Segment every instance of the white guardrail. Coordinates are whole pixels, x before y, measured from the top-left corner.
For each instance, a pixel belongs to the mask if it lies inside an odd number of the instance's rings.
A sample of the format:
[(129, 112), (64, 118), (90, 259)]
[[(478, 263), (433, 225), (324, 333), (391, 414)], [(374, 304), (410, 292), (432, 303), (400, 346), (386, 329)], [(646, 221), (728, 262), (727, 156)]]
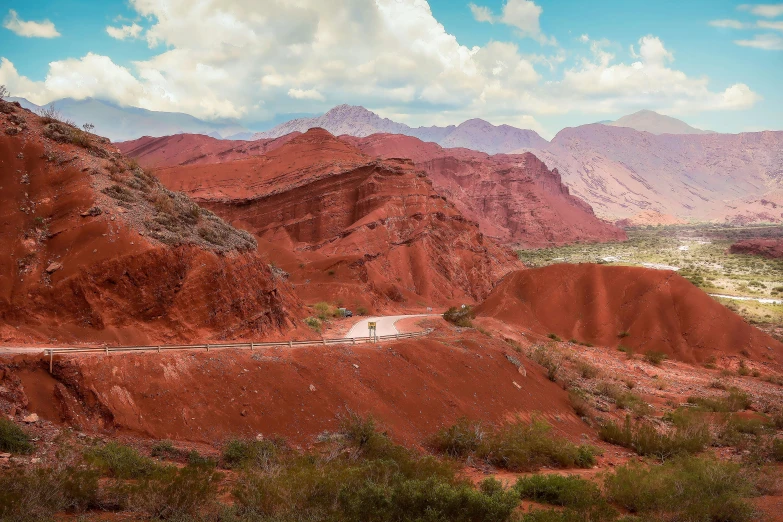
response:
[(52, 348), (44, 350), (44, 356), (48, 356), (50, 360), (50, 373), (53, 368), (53, 356), (59, 354), (92, 353), (101, 353), (106, 354), (124, 352), (158, 352), (173, 350), (204, 350), (209, 351), (215, 349), (239, 349), (248, 348), (252, 351), (257, 348), (308, 346), (339, 344), (346, 344), (371, 343), (402, 339), (421, 337), (432, 333), (432, 328), (420, 332), (402, 333), (370, 337), (336, 338), (328, 339), (295, 341), (260, 342), (238, 343), (183, 345), (133, 346), (121, 346), (113, 347), (109, 346), (92, 348)]

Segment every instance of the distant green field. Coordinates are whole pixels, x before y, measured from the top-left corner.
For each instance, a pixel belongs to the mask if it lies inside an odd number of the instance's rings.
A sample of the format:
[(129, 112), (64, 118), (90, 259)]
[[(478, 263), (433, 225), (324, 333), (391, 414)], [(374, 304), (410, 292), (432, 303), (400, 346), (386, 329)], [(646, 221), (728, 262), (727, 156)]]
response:
[[(738, 240), (758, 237), (783, 238), (783, 226), (730, 227), (714, 225), (684, 225), (680, 226), (652, 227), (628, 230), (629, 241), (619, 243), (593, 244), (579, 244), (552, 248), (517, 251), (520, 258), (527, 266), (536, 267), (559, 263), (577, 263), (584, 262), (640, 266), (645, 263), (679, 268), (679, 273), (707, 292), (741, 296), (783, 299), (783, 260), (766, 259), (758, 256), (728, 254), (729, 247)], [(767, 304), (721, 300), (725, 304), (746, 316), (751, 321), (783, 325), (783, 305)]]

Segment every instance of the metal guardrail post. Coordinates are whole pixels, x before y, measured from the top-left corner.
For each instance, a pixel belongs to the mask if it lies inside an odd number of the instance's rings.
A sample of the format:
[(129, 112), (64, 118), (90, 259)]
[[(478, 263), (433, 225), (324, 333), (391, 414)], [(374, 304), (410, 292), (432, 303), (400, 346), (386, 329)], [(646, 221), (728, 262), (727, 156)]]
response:
[(254, 347), (254, 342), (251, 341), (250, 346), (251, 351), (253, 351)]

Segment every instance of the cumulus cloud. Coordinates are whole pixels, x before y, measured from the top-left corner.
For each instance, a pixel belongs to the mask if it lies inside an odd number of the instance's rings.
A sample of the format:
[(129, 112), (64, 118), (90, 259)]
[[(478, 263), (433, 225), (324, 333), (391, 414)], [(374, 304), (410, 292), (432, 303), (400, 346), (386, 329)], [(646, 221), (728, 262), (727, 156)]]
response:
[[(258, 0), (223, 0), (220, 4), (207, 0), (131, 0), (132, 8), (151, 23), (146, 31), (129, 32), (130, 37), (143, 38), (158, 54), (123, 68), (106, 56), (90, 53), (83, 57), (52, 62), (43, 82), (21, 77), (9, 60), (0, 61), (0, 83), (5, 83), (13, 93), (40, 104), (64, 97), (96, 97), (153, 110), (185, 112), (204, 119), (242, 118), (255, 122), (285, 112), (320, 112), (340, 103), (362, 104), (388, 116), (398, 114), (409, 124), (451, 124), (476, 116), (509, 124), (534, 122), (534, 116), (572, 111), (605, 112), (644, 108), (683, 110), (690, 106), (705, 110), (727, 110), (750, 106), (758, 99), (751, 89), (741, 83), (723, 90), (710, 88), (708, 78), (694, 78), (672, 67), (675, 56), (656, 36), (646, 36), (631, 48), (631, 64), (617, 56), (622, 48), (605, 40), (586, 38), (590, 54), (548, 82), (540, 75), (544, 68), (561, 70), (567, 54), (557, 47), (551, 55), (524, 55), (515, 43), (498, 41), (475, 47), (464, 46), (435, 19), (426, 0), (345, 0), (341, 2)], [(507, 5), (523, 8), (512, 12), (517, 28), (535, 32), (540, 11), (509, 0), (500, 16), (505, 16)], [(525, 12), (537, 20), (523, 22)]]
[(755, 15), (768, 18), (775, 18), (783, 15), (783, 3), (776, 4), (743, 4), (737, 7), (739, 10), (748, 11)]
[(107, 26), (106, 31), (110, 37), (120, 40), (134, 39), (139, 37), (143, 29), (140, 25), (133, 23), (130, 25), (124, 25), (120, 27)]
[(762, 20), (757, 23), (758, 27), (766, 29), (771, 29), (781, 31), (783, 31), (783, 21), (766, 21)]
[(53, 38), (61, 36), (55, 26), (50, 20), (44, 20), (40, 22), (30, 21), (25, 21), (20, 19), (16, 11), (11, 9), (4, 21), (4, 27), (10, 30), (16, 34), (23, 37), (46, 38)]
[(496, 16), (490, 8), (471, 3), (469, 6), (476, 22), (501, 23), (514, 27), (520, 36), (532, 38), (543, 44), (557, 45), (554, 37), (548, 37), (541, 32), (539, 19), (544, 9), (530, 0), (506, 0), (502, 7), (501, 14)]
[(762, 34), (756, 35), (751, 39), (737, 40), (734, 43), (741, 46), (756, 48), (764, 50), (783, 50), (783, 39), (779, 35), (771, 34)]

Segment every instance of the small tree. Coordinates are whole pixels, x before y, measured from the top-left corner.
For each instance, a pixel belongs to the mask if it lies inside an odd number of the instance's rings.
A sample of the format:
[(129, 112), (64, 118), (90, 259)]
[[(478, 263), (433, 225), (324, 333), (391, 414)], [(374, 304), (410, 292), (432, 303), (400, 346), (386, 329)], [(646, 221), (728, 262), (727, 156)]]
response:
[(95, 126), (94, 124), (90, 123), (85, 123), (82, 127), (85, 132), (91, 132), (94, 130)]
[(0, 85), (0, 100), (4, 100), (5, 98), (10, 96), (10, 93), (8, 89), (7, 89), (5, 85)]

